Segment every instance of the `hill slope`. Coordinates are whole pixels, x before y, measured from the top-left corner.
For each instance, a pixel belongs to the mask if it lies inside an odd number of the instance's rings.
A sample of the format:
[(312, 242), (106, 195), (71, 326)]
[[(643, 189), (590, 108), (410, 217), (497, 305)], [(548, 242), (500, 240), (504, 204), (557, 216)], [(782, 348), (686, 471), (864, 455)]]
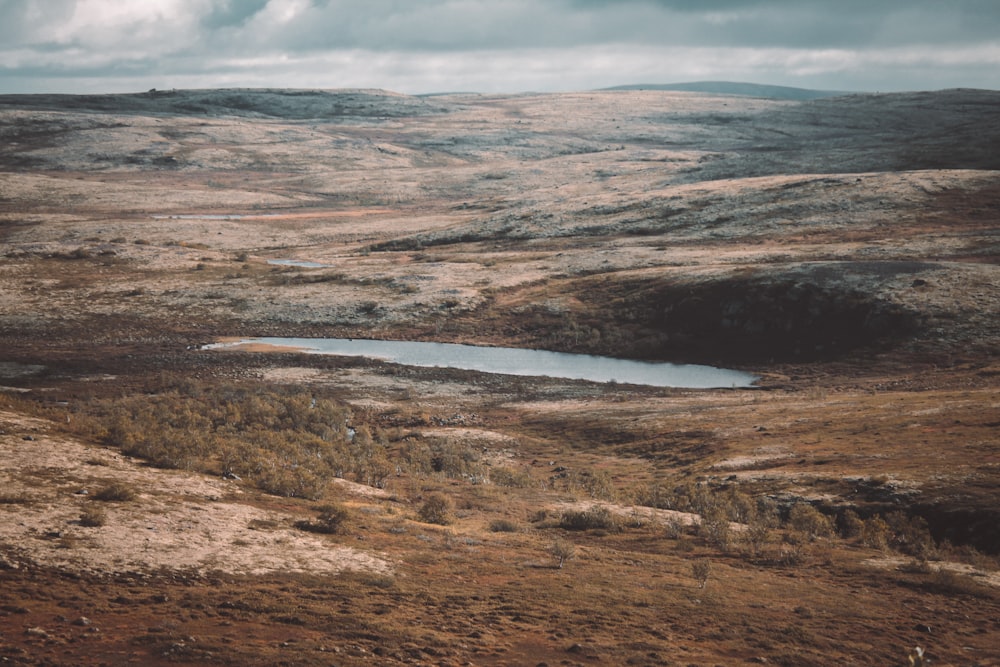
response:
[(713, 94), (743, 96), (787, 100), (809, 100), (850, 94), (843, 91), (827, 91), (784, 86), (738, 82), (714, 81), (699, 81), (682, 83), (664, 84), (633, 84), (611, 87), (604, 90), (653, 90), (695, 92)]

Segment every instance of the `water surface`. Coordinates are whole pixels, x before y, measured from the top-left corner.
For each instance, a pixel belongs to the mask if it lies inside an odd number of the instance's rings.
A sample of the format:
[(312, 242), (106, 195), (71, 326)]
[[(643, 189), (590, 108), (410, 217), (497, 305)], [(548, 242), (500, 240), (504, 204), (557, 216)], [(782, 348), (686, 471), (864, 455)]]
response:
[(248, 344), (259, 344), (298, 349), (306, 353), (373, 358), (411, 366), (452, 368), (502, 374), (588, 380), (598, 382), (616, 382), (664, 387), (697, 388), (749, 387), (757, 378), (754, 374), (702, 365), (658, 363), (538, 350), (477, 346), (459, 344), (355, 339), (336, 339), (273, 337), (248, 338), (237, 342), (206, 345), (206, 350)]
[(268, 259), (267, 263), (271, 265), (286, 266), (310, 268), (329, 268), (331, 265), (306, 260), (284, 259)]

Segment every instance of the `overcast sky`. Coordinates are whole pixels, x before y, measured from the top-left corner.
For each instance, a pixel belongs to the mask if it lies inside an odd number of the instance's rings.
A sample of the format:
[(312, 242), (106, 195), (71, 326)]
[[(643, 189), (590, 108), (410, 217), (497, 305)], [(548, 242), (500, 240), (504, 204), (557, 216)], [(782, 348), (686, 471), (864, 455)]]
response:
[(223, 87), (382, 88), (407, 93), (458, 91), (505, 92), (583, 90), (625, 84), (721, 80), (857, 91), (927, 90), (954, 87), (1000, 88), (1000, 0), (0, 0), (0, 92), (125, 92), (151, 89)]

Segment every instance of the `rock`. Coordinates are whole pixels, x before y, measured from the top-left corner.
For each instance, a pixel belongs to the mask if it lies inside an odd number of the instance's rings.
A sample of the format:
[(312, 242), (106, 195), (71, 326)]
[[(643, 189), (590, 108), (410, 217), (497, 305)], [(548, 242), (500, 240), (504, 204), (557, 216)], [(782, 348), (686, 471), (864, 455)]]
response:
[(931, 633), (931, 629), (930, 626), (922, 624), (918, 624), (914, 626), (914, 630), (925, 633)]
[(42, 638), (48, 638), (49, 636), (48, 632), (44, 629), (40, 627), (30, 627), (25, 630), (25, 634)]

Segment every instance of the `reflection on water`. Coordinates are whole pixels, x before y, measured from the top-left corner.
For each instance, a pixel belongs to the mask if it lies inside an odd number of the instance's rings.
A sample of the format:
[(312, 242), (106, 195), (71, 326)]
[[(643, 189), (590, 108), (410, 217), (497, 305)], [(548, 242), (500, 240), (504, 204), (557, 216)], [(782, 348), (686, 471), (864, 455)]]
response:
[(330, 265), (310, 261), (289, 259), (270, 259), (266, 262), (271, 265), (288, 266), (308, 268), (328, 268)]
[(237, 342), (206, 345), (205, 350), (253, 343), (298, 349), (308, 353), (375, 358), (406, 365), (430, 367), (444, 367), (503, 374), (578, 379), (600, 382), (615, 382), (665, 387), (698, 388), (747, 387), (758, 378), (749, 373), (700, 365), (656, 363), (537, 350), (405, 341), (265, 337), (247, 339)]

